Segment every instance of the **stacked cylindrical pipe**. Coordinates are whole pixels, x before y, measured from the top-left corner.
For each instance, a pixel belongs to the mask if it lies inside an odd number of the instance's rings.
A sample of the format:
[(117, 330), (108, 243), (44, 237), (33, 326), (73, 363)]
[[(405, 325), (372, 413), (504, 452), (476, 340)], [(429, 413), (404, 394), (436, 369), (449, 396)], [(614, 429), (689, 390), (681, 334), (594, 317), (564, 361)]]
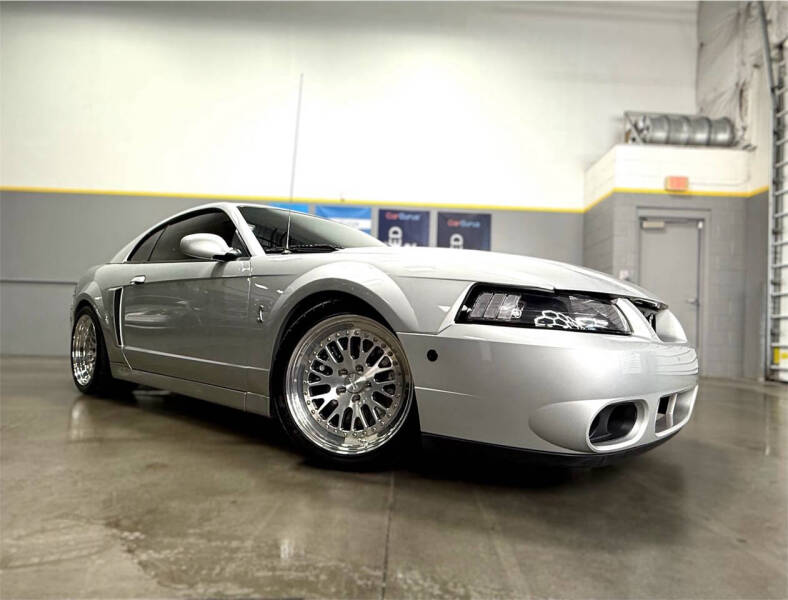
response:
[(732, 121), (726, 117), (715, 119), (703, 116), (694, 116), (659, 114), (643, 115), (635, 121), (635, 128), (640, 139), (643, 143), (654, 144), (729, 147), (735, 143), (735, 130)]

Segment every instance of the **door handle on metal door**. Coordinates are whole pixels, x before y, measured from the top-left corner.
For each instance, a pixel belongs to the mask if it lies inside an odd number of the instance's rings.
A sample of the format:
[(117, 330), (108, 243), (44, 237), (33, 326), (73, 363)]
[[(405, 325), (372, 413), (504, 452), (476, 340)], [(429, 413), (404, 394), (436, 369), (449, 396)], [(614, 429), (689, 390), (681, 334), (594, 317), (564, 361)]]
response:
[(686, 300), (686, 302), (692, 305), (697, 307), (700, 303), (698, 298), (690, 298)]
[(146, 278), (145, 275), (139, 275), (132, 278), (129, 283), (132, 285), (137, 285), (145, 283)]

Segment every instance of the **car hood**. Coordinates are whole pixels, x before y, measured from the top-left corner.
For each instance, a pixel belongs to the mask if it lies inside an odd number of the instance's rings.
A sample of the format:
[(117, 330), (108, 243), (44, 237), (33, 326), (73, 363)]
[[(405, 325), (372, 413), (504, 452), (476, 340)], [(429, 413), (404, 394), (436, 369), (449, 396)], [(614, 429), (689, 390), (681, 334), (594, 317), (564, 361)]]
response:
[(594, 270), (556, 261), (525, 256), (483, 251), (416, 247), (373, 247), (341, 250), (333, 255), (366, 257), (371, 262), (390, 275), (398, 277), (445, 279), (538, 288), (548, 290), (564, 290), (592, 292), (660, 301), (656, 296), (633, 284)]

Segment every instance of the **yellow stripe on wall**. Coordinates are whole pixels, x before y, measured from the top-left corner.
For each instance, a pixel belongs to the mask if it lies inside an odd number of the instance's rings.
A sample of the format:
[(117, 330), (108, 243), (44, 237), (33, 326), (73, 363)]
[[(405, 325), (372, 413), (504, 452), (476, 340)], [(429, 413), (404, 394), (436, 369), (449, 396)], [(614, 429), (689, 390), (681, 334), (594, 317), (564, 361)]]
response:
[(0, 191), (34, 193), (68, 194), (73, 195), (98, 195), (158, 197), (167, 198), (195, 198), (219, 201), (224, 201), (282, 203), (323, 204), (373, 206), (447, 208), (460, 208), (476, 210), (500, 210), (542, 212), (579, 213), (584, 212), (583, 208), (497, 205), (487, 204), (465, 204), (436, 202), (381, 201), (377, 200), (339, 199), (300, 197), (271, 196), (165, 192), (58, 188), (31, 187), (17, 186), (0, 186)]
[[(616, 193), (652, 195), (726, 197), (752, 197), (768, 191), (768, 185), (748, 192), (714, 191), (695, 191), (675, 192), (658, 189), (644, 188), (614, 188), (601, 196), (585, 207), (575, 208), (536, 206), (519, 206), (463, 203), (388, 201), (294, 197), (292, 203), (347, 205), (442, 208), (531, 212), (584, 213)], [(0, 186), (0, 191), (12, 192), (82, 195), (106, 195), (131, 197), (136, 196), (170, 198), (195, 198), (219, 201), (225, 201), (281, 203), (292, 201), (286, 196), (231, 195), (120, 190), (109, 190), (15, 186)]]
[(748, 191), (733, 192), (728, 190), (711, 190), (703, 191), (699, 190), (677, 191), (668, 191), (663, 189), (647, 188), (639, 188), (619, 187), (613, 188), (586, 206), (583, 212), (586, 212), (615, 193), (626, 193), (631, 194), (654, 195), (683, 196), (732, 197), (749, 198), (768, 191), (770, 186), (763, 186), (754, 190)]

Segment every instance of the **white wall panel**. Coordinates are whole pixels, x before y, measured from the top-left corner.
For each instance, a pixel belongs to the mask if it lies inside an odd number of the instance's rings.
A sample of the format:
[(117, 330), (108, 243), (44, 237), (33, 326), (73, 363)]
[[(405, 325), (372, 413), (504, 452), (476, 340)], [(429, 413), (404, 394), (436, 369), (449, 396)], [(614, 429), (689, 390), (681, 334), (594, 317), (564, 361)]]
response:
[(615, 189), (635, 191), (664, 191), (665, 178), (669, 176), (684, 176), (688, 178), (690, 195), (697, 194), (748, 196), (757, 190), (761, 180), (752, 173), (752, 153), (744, 150), (724, 148), (709, 148), (656, 145), (618, 144), (587, 170), (585, 181), (585, 203), (588, 207)]
[(306, 75), (296, 196), (406, 203), (432, 202), (579, 209), (583, 205), (583, 171), (621, 138), (621, 113), (626, 109), (695, 112), (696, 3), (462, 4), (99, 4), (2, 4), (0, 23), (0, 185), (246, 195), (287, 195), (298, 73)]

